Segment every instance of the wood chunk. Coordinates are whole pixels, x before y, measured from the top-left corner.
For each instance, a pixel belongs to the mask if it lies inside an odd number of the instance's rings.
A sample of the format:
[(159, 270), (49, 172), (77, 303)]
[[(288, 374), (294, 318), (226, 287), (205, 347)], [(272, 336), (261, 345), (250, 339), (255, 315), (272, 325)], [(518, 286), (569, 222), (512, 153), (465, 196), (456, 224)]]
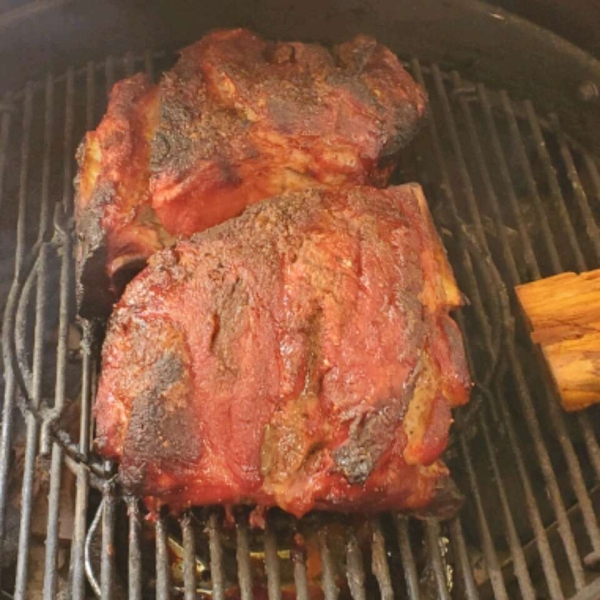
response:
[(579, 274), (569, 272), (516, 287), (516, 293), (529, 322), (532, 340), (540, 346), (557, 386), (563, 406), (567, 411), (580, 410), (600, 401), (600, 269)]

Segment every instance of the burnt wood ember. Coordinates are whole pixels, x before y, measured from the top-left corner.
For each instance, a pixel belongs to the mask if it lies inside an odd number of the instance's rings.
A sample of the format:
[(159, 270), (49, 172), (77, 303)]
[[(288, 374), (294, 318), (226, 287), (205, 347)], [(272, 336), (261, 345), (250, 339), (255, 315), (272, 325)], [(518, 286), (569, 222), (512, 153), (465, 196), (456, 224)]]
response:
[(426, 96), (391, 51), (368, 36), (359, 36), (328, 51), (319, 45), (265, 41), (244, 29), (213, 32), (183, 51), (177, 64), (155, 85), (142, 73), (115, 84), (105, 117), (96, 130), (88, 133), (79, 151), (76, 208), (78, 234), (79, 292), (82, 315), (105, 317), (124, 286), (154, 252), (172, 243), (175, 236), (189, 236), (241, 213), (247, 205), (287, 191), (322, 185), (363, 184), (386, 185), (399, 149), (411, 139), (426, 108)]
[(448, 470), (439, 459), (447, 443), (452, 407), (467, 403), (470, 387), (461, 336), (448, 312), (460, 305), (460, 295), (419, 185), (413, 184), (380, 190), (364, 187), (304, 190), (272, 198), (246, 210), (242, 215), (150, 257), (149, 266), (130, 283), (111, 318), (103, 351), (103, 366), (96, 403), (97, 447), (104, 456), (120, 461), (120, 477), (126, 489), (147, 497), (150, 507), (167, 504), (176, 511), (190, 505), (221, 503), (256, 503), (264, 506), (277, 505), (299, 516), (313, 508), (350, 510), (419, 509), (429, 505), (447, 480)]

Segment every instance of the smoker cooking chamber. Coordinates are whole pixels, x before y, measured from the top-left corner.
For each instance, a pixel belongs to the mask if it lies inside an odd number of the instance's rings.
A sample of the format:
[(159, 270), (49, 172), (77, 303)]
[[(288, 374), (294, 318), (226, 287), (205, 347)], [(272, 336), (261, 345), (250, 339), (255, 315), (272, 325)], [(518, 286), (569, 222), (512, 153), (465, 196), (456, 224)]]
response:
[[(389, 514), (368, 521), (367, 545), (361, 545), (365, 527), (349, 517), (322, 517), (314, 523), (301, 522), (297, 529), (315, 528), (322, 569), (320, 582), (325, 598), (335, 598), (343, 587), (353, 598), (430, 598), (599, 598), (600, 582), (596, 575), (600, 557), (598, 407), (576, 415), (563, 414), (524, 330), (512, 293), (515, 284), (563, 271), (592, 269), (600, 263), (600, 238), (595, 220), (600, 204), (600, 179), (597, 161), (563, 133), (556, 117), (540, 118), (533, 105), (461, 80), (460, 76), (414, 60), (408, 66), (429, 91), (432, 112), (418, 139), (403, 151), (397, 181), (420, 181), (468, 304), (456, 316), (465, 336), (476, 384), (471, 404), (458, 412), (447, 460), (468, 501), (458, 518), (443, 524), (431, 518), (419, 523)], [(149, 544), (136, 500), (120, 500), (112, 466), (95, 462), (90, 470), (93, 425), (90, 411), (95, 388), (101, 329), (90, 323), (75, 324), (72, 218), (72, 183), (75, 147), (86, 129), (93, 128), (104, 111), (107, 92), (116, 80), (143, 68), (155, 76), (171, 64), (172, 55), (147, 53), (71, 69), (4, 98), (0, 107), (0, 196), (3, 260), (16, 276), (7, 297), (3, 334), (5, 372), (0, 467), (0, 528), (4, 555), (15, 553), (15, 566), (4, 570), (2, 588), (23, 598), (37, 568), (46, 598), (68, 584), (67, 597), (84, 598), (98, 591), (102, 597), (194, 597), (198, 587), (221, 599), (233, 583), (239, 585), (243, 599), (252, 595), (249, 531), (243, 512), (232, 535), (236, 547), (223, 544), (226, 529), (220, 511), (202, 510), (180, 519), (160, 518)], [(309, 589), (303, 548), (290, 547), (290, 526), (279, 527), (281, 517), (274, 513), (261, 543), (269, 599), (282, 597), (281, 584), (290, 570), (300, 597)], [(184, 555), (182, 580), (174, 588), (170, 568), (173, 540), (180, 540)], [(341, 565), (334, 552), (339, 520), (343, 524)], [(195, 554), (211, 567), (207, 582), (201, 581)], [(30, 560), (41, 540), (45, 540), (42, 567)], [(20, 514), (14, 515), (15, 489), (21, 493)], [(65, 488), (74, 494), (70, 505), (63, 500)], [(72, 511), (70, 534), (61, 530)]]

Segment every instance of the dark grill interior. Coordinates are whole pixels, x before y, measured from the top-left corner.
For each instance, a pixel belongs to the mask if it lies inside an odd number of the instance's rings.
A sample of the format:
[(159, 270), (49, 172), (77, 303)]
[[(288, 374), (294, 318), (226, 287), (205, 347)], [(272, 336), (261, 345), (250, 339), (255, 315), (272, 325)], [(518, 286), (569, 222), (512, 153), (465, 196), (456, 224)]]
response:
[(583, 271), (600, 265), (600, 236), (595, 220), (600, 212), (600, 179), (598, 162), (562, 132), (556, 117), (540, 118), (531, 102), (514, 102), (508, 95), (462, 81), (459, 75), (410, 61), (411, 72), (430, 91), (431, 115), (418, 139), (403, 154), (396, 181), (421, 181), (467, 303), (456, 317), (465, 334), (475, 386), (471, 403), (457, 414), (447, 458), (456, 481), (468, 500), (459, 517), (447, 522), (390, 515), (371, 517), (316, 514), (297, 522), (278, 511), (269, 512), (265, 533), (250, 530), (245, 509), (233, 510), (236, 526), (229, 525), (221, 509), (198, 509), (178, 520), (165, 516), (154, 525), (143, 520), (143, 508), (134, 498), (121, 499), (113, 465), (98, 463), (92, 454), (93, 425), (91, 415), (102, 331), (94, 324), (76, 320), (73, 288), (72, 187), (75, 149), (85, 130), (94, 127), (104, 110), (107, 92), (117, 79), (144, 68), (155, 76), (172, 62), (172, 57), (149, 53), (76, 68), (6, 96), (0, 104), (0, 283), (5, 303), (3, 330), (4, 381), (0, 463), (0, 530), (3, 597), (85, 598), (207, 597), (308, 598), (318, 593), (326, 598), (561, 598), (592, 599), (600, 597), (600, 564), (598, 407), (572, 416), (562, 412), (523, 326), (512, 291), (516, 284), (567, 270)]

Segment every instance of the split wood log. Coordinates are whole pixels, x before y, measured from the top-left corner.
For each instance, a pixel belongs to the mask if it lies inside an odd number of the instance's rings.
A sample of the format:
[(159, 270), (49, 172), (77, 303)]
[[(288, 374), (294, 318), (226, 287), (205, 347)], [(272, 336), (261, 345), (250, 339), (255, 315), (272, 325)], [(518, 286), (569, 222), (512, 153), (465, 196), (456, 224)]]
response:
[(554, 379), (564, 408), (568, 411), (580, 410), (600, 401), (600, 269), (579, 274), (569, 272), (515, 287), (517, 296), (530, 325), (532, 340), (539, 345)]

